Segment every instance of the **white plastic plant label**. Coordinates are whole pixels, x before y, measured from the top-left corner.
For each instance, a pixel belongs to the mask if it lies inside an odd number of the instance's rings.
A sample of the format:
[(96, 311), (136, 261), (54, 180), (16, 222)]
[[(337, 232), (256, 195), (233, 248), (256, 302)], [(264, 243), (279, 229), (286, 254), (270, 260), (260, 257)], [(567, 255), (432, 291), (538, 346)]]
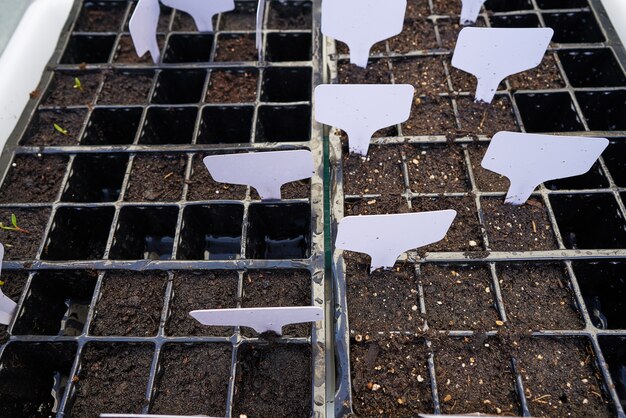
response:
[[(13, 317), (17, 308), (17, 304), (3, 293), (0, 288), (0, 324), (8, 325)], [(0, 274), (1, 272), (1, 266), (3, 261), (4, 255), (4, 246), (0, 243)]]
[(258, 53), (258, 57), (259, 61), (262, 61), (262, 47), (263, 41), (262, 32), (262, 28), (265, 11), (265, 0), (258, 0), (256, 19), (256, 46)]
[(234, 10), (235, 6), (234, 0), (160, 0), (166, 6), (183, 11), (191, 15), (197, 27), (199, 32), (213, 32), (213, 26), (212, 19), (217, 14)]
[(504, 131), (498, 133), (493, 137), (481, 164), (485, 168), (507, 177), (510, 181), (510, 186), (506, 196), (505, 203), (516, 205), (524, 204), (538, 185), (545, 181), (580, 175), (588, 171), (608, 145), (609, 141), (605, 138), (570, 136), (559, 136), (521, 133)]
[(536, 67), (540, 64), (554, 32), (552, 28), (480, 28), (473, 27), (462, 29), (459, 35), (452, 59), (452, 66), (472, 74), (477, 77), (477, 87), (474, 100), (490, 103), (494, 96), (498, 86), (502, 80), (510, 75)]
[(159, 4), (158, 0), (139, 0), (136, 6), (132, 16), (129, 22), (129, 30), (137, 55), (141, 58), (146, 52), (150, 52), (152, 59), (155, 64), (159, 62), (161, 58), (156, 34), (160, 12)]
[(475, 23), (481, 8), (485, 0), (462, 0), (462, 4), (460, 20), (460, 25), (470, 25)]
[(280, 187), (286, 183), (309, 178), (314, 174), (313, 159), (311, 152), (307, 150), (292, 150), (290, 151), (278, 151), (217, 155), (208, 156), (203, 159), (204, 163), (214, 180), (218, 182), (243, 185), (248, 185), (255, 188), (263, 200), (281, 199)]
[(343, 129), (348, 134), (350, 151), (364, 156), (367, 155), (371, 137), (377, 130), (406, 121), (410, 115), (414, 90), (413, 86), (406, 84), (392, 85), (346, 84), (340, 85), (326, 84), (317, 86), (314, 93), (315, 113), (316, 121)]
[(349, 216), (342, 219), (339, 224), (335, 246), (340, 249), (353, 251), (367, 254), (371, 256), (370, 272), (380, 267), (391, 268), (402, 253), (439, 241), (445, 237), (457, 213), (454, 209), (438, 211), (401, 214)]
[(211, 326), (242, 326), (249, 327), (260, 333), (271, 331), (278, 335), (282, 335), (282, 327), (289, 324), (321, 321), (323, 318), (323, 311), (321, 307), (306, 306), (301, 307), (280, 307), (258, 308), (212, 309), (214, 310), (199, 310), (191, 311), (190, 315), (195, 319), (204, 325)]
[(346, 43), (349, 47), (350, 53), (350, 62), (358, 66), (366, 68), (370, 49), (375, 43), (386, 39), (398, 34), (402, 31), (407, 0), (322, 0), (322, 15), (321, 30), (324, 35)]

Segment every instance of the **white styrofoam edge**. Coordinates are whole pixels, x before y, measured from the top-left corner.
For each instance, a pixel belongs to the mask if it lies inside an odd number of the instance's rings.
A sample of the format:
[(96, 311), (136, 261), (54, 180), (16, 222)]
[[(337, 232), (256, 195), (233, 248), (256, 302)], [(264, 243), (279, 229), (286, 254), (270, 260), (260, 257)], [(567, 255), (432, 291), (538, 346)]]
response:
[(30, 98), (29, 93), (36, 89), (41, 79), (42, 74), (56, 47), (60, 35), (72, 7), (73, 0), (35, 0), (26, 11), (0, 58), (0, 150), (4, 148), (6, 141), (12, 132)]
[(623, 45), (626, 46), (626, 1), (622, 0), (601, 0), (602, 3), (618, 35)]

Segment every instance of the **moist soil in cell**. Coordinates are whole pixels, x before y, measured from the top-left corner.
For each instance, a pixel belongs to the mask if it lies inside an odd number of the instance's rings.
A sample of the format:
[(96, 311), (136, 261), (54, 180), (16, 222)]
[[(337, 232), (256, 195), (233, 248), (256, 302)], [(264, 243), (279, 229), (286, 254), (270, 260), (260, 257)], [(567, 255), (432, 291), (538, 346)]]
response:
[(392, 62), (393, 69), (392, 70), (395, 84), (410, 84), (415, 88), (415, 97), (426, 96), (436, 97), (441, 93), (447, 93), (448, 89), (444, 67), (442, 58), (437, 57), (422, 58), (401, 60), (396, 60)]
[[(440, 19), (437, 21), (437, 25), (441, 41), (441, 44), (443, 48), (454, 50), (458, 37), (459, 33), (465, 26), (459, 25), (459, 19), (455, 18), (449, 19)], [(479, 17), (476, 22), (473, 26), (482, 27), (486, 26), (484, 19)]]
[(489, 415), (499, 415), (520, 416), (521, 414), (515, 391), (514, 376), (511, 369), (511, 360), (504, 343), (498, 338), (485, 338), (484, 334), (478, 334), (474, 337), (468, 337), (455, 339), (444, 337), (433, 341), (433, 350), (438, 392), (441, 405), (441, 412), (445, 414), (469, 414), (479, 412)]
[(357, 154), (349, 154), (346, 149), (343, 156), (344, 195), (352, 195), (371, 194), (398, 195), (404, 191), (404, 184), (402, 170), (402, 165), (401, 148), (398, 146), (370, 146), (367, 157), (363, 157)]
[(233, 411), (233, 416), (294, 417), (309, 417), (311, 413), (311, 348), (307, 345), (263, 345), (247, 344), (239, 347)]
[(370, 257), (358, 253), (344, 252), (344, 257), (346, 264), (346, 286), (349, 322), (351, 331), (360, 334), (374, 334), (380, 332), (401, 331), (418, 332), (423, 323), (420, 317), (417, 284), (412, 267), (398, 263), (390, 270), (378, 269), (370, 274)]
[(282, 4), (279, 2), (273, 2), (270, 6), (267, 23), (267, 27), (270, 29), (288, 30), (295, 29), (311, 29), (312, 23), (312, 9), (310, 3), (303, 3), (302, 5), (298, 3)]
[(482, 159), (483, 159), (488, 147), (487, 145), (479, 144), (470, 144), (468, 148), (473, 174), (476, 185), (479, 190), (483, 192), (505, 192), (508, 190), (510, 182), (506, 177), (486, 169), (481, 166)]
[(216, 327), (204, 326), (188, 315), (190, 311), (204, 309), (214, 309), (237, 308), (238, 273), (234, 271), (207, 271), (200, 273), (186, 272), (175, 273), (174, 277), (169, 317), (165, 334), (175, 336), (229, 336), (234, 332), (232, 327)]
[[(308, 199), (311, 193), (310, 179), (301, 180), (287, 183), (281, 186), (281, 200), (292, 199)], [(260, 197), (257, 191), (253, 187), (250, 190), (250, 198), (253, 200), (260, 200)]]
[(139, 272), (118, 272), (113, 271), (106, 273), (101, 290), (101, 297), (97, 303), (90, 333), (99, 336), (133, 336), (142, 337), (155, 336), (158, 330), (164, 301), (167, 274), (160, 272), (143, 273)]
[(197, 415), (222, 416), (225, 412), (232, 352), (231, 346), (224, 344), (212, 344), (180, 345), (165, 345), (162, 352), (160, 366), (162, 371), (157, 380), (154, 402), (150, 412), (156, 414)]
[(433, 49), (438, 47), (433, 24), (429, 21), (409, 17), (405, 19), (403, 29), (401, 33), (393, 37), (388, 40), (390, 51), (397, 53), (404, 54), (409, 52)]
[(491, 330), (496, 328), (496, 323), (499, 319), (495, 306), (491, 283), (491, 278), (489, 270), (483, 267), (472, 267), (451, 265), (445, 266), (430, 264), (426, 264), (421, 267), (419, 281), (423, 289), (426, 312), (425, 316), (430, 328), (438, 330)]
[[(81, 130), (86, 116), (86, 112), (82, 110), (74, 110), (54, 111), (41, 111), (37, 113), (21, 142), (25, 146), (74, 146), (79, 144)], [(58, 128), (54, 127), (56, 123)]]
[[(0, 222), (5, 228), (0, 229), (0, 241), (4, 246), (5, 252), (4, 259), (9, 260), (21, 260), (34, 259), (36, 255), (44, 233), (50, 214), (50, 210), (45, 208), (36, 209), (6, 208), (0, 210)], [(8, 228), (14, 228), (12, 221), (12, 215), (15, 215), (16, 223), (20, 230), (5, 229)]]
[(581, 329), (584, 325), (569, 285), (569, 281), (562, 267), (557, 264), (520, 264), (518, 265), (506, 265), (497, 267), (502, 298), (508, 321), (508, 327), (525, 332), (544, 330), (563, 330)]
[(123, 22), (124, 14), (126, 8), (124, 2), (112, 3), (112, 6), (107, 6), (88, 4), (84, 5), (75, 27), (74, 30), (78, 32), (114, 32), (118, 30)]
[(245, 199), (246, 191), (246, 186), (215, 182), (211, 176), (203, 161), (204, 155), (195, 155), (193, 158), (192, 169), (190, 177), (186, 182), (188, 185), (188, 191), (186, 199), (190, 201), (223, 200), (241, 200)]
[(374, 341), (359, 343), (352, 342), (350, 350), (350, 362), (352, 373), (353, 408), (356, 415), (365, 417), (378, 416), (416, 416), (420, 413), (433, 413), (433, 407), (429, 374), (427, 366), (428, 354), (424, 340), (418, 338), (392, 334), (387, 338)]
[[(131, 37), (127, 35), (122, 35), (119, 42), (116, 52), (113, 59), (114, 63), (135, 64), (149, 64), (153, 63), (150, 53), (146, 53), (141, 57), (138, 56)], [(164, 51), (165, 41), (165, 36), (157, 36), (157, 41), (160, 51)]]
[(496, 251), (537, 251), (558, 249), (549, 218), (543, 201), (536, 198), (529, 198), (525, 204), (520, 206), (505, 204), (502, 197), (495, 198), (482, 198), (481, 201), (490, 249)]
[(128, 188), (125, 195), (125, 201), (179, 201), (182, 195), (185, 174), (186, 160), (185, 156), (164, 157), (157, 155), (137, 155), (133, 161)]
[(106, 75), (103, 86), (98, 98), (98, 104), (123, 105), (137, 105), (144, 104), (148, 101), (148, 97), (152, 84), (152, 75), (142, 73), (138, 74), (130, 74), (111, 72)]
[(257, 95), (258, 73), (250, 71), (219, 71), (215, 70), (211, 72), (209, 85), (205, 101), (208, 103), (246, 103), (255, 102)]
[[(193, 19), (192, 16), (184, 12), (176, 10), (172, 24), (172, 31), (181, 32), (196, 32), (197, 28)], [(213, 17), (213, 25), (215, 26), (216, 21), (215, 17)]]
[[(51, 83), (47, 90), (45, 97), (42, 103), (45, 106), (87, 106), (93, 103), (100, 83), (103, 78), (101, 73), (85, 72), (55, 72)], [(76, 77), (80, 82), (81, 88), (77, 88)]]
[[(17, 303), (25, 286), (28, 279), (28, 272), (16, 272), (5, 270), (2, 276), (2, 281), (3, 283), (0, 287), (0, 289), (5, 296)], [(0, 323), (0, 343), (4, 343), (8, 338), (7, 329), (8, 331), (8, 326)]]
[(370, 60), (366, 68), (359, 67), (346, 61), (342, 61), (338, 63), (338, 79), (340, 84), (391, 84), (391, 73), (389, 69), (389, 61), (385, 59), (381, 59), (379, 60)]
[(9, 202), (30, 203), (39, 202), (51, 202), (55, 200), (60, 188), (67, 164), (67, 157), (63, 156), (37, 156), (17, 155), (13, 161), (8, 173), (0, 190), (0, 202), (4, 203)]
[(459, 15), (461, 12), (461, 3), (456, 0), (433, 0), (433, 13), (437, 15)]
[(457, 99), (457, 107), (459, 116), (460, 128), (458, 135), (468, 134), (472, 136), (481, 135), (485, 135), (490, 137), (500, 131), (518, 131), (509, 99), (505, 97), (495, 97), (490, 104), (474, 102), (473, 98), (467, 97)]
[(451, 138), (455, 137), (457, 128), (456, 121), (451, 101), (449, 99), (441, 97), (414, 97), (412, 105), (411, 114), (408, 120), (401, 125), (403, 135), (408, 136), (431, 135), (445, 135)]
[(71, 380), (76, 381), (76, 391), (74, 403), (71, 409), (71, 416), (97, 418), (102, 412), (129, 413), (140, 414), (146, 402), (145, 398), (151, 364), (153, 356), (153, 349), (149, 346), (145, 346), (125, 344), (90, 344), (85, 347), (82, 355), (80, 373)]
[(565, 84), (553, 54), (548, 52), (544, 57), (541, 63), (538, 67), (513, 75), (508, 78), (509, 83), (513, 91), (522, 90), (558, 89), (565, 86)]
[[(309, 271), (287, 270), (261, 271), (251, 270), (244, 274), (243, 283), (243, 289), (242, 308), (268, 307), (311, 306), (311, 279)], [(307, 337), (310, 332), (311, 327), (310, 323), (286, 325), (283, 329), (283, 336)], [(244, 332), (244, 336), (257, 336), (254, 331), (246, 328)]]
[(256, 48), (254, 36), (245, 35), (237, 35), (235, 36), (219, 36), (215, 54), (215, 61), (230, 61), (234, 62), (245, 61), (256, 61), (258, 58), (258, 52)]
[(400, 196), (377, 196), (379, 197), (344, 200), (344, 215), (348, 216), (369, 215), (386, 214), (409, 213), (409, 208), (406, 199)]
[(532, 416), (539, 416), (562, 417), (569, 416), (592, 417), (606, 417), (613, 416), (609, 402), (603, 390), (601, 378), (594, 363), (596, 357), (590, 345), (584, 339), (564, 338), (527, 338), (521, 340), (514, 355), (517, 359), (518, 369), (524, 385), (525, 393)]
[(228, 30), (237, 31), (254, 30), (256, 22), (256, 4), (252, 2), (235, 2), (235, 10), (221, 14), (220, 29), (223, 31)]
[(466, 192), (470, 191), (470, 185), (465, 166), (465, 161), (463, 150), (459, 147), (417, 147), (408, 145), (403, 148), (405, 152), (409, 177), (409, 185), (412, 191), (418, 193)]

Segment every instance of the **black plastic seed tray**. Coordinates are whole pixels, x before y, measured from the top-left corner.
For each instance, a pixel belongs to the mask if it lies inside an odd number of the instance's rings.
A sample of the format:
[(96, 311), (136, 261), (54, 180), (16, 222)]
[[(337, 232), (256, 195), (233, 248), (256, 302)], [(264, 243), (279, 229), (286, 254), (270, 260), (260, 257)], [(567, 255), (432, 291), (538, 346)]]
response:
[[(311, 122), (311, 91), (320, 81), (319, 1), (269, 2), (264, 19), (261, 61), (254, 46), (256, 2), (237, 2), (236, 11), (215, 17), (216, 33), (198, 34), (189, 15), (163, 7), (158, 30), (164, 59), (159, 65), (135, 56), (127, 28), (135, 1), (77, 1), (48, 70), (1, 156), (0, 214), (6, 224), (14, 212), (19, 225), (30, 233), (0, 232), (6, 250), (2, 290), (19, 304), (12, 324), (4, 328), (0, 360), (0, 416), (96, 416), (100, 413), (152, 413), (224, 416), (325, 416), (326, 392), (327, 330), (324, 324), (288, 326), (283, 337), (268, 340), (247, 329), (199, 326), (187, 313), (194, 309), (312, 305), (325, 308), (322, 152), (322, 131)], [(309, 180), (284, 186), (282, 201), (262, 203), (253, 189), (214, 183), (202, 162), (203, 156), (220, 153), (308, 148), (313, 154), (317, 173)]]
[[(626, 51), (619, 41), (599, 0), (546, 1), (486, 1), (477, 26), (506, 27), (550, 26), (556, 33), (540, 68), (504, 80), (491, 106), (473, 103), (475, 79), (449, 65), (458, 31), (459, 1), (409, 1), (403, 34), (373, 46), (367, 70), (351, 66), (346, 45), (326, 39), (326, 61), (329, 83), (410, 83), (417, 90), (409, 121), (375, 133), (367, 159), (348, 155), (345, 134), (334, 128), (329, 131), (332, 196), (332, 239), (336, 236), (337, 223), (347, 215), (454, 209), (459, 213), (445, 240), (405, 255), (391, 271), (367, 274), (367, 257), (334, 249), (333, 261), (337, 373), (335, 415), (415, 415), (419, 412), (453, 414), (478, 412), (526, 416), (625, 416), (626, 398), (624, 301), (626, 265), (625, 144)], [(609, 137), (610, 145), (587, 175), (543, 183), (523, 208), (502, 206), (509, 181), (479, 166), (492, 135), (500, 130)]]

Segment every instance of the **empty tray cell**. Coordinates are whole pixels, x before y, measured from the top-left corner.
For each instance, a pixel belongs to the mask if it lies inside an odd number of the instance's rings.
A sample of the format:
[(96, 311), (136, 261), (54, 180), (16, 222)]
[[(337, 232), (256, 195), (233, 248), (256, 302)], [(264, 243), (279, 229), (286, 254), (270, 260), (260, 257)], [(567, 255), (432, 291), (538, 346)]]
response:
[(235, 2), (235, 9), (231, 11), (221, 14), (220, 21), (220, 31), (233, 30), (233, 31), (240, 30), (254, 30), (256, 22), (256, 4), (252, 2), (247, 2)]
[(253, 204), (249, 206), (246, 248), (246, 257), (254, 259), (304, 259), (310, 256), (311, 226), (311, 216), (309, 204)]
[(570, 82), (573, 87), (598, 87), (621, 86), (626, 85), (626, 78), (612, 50), (608, 48), (601, 48), (597, 49), (583, 49), (567, 50), (557, 51), (564, 70)]
[(530, 28), (541, 27), (541, 24), (537, 15), (533, 13), (527, 13), (529, 14), (510, 15), (490, 16), (491, 27), (500, 28)]
[[(0, 223), (5, 227), (0, 230), (0, 242), (2, 242), (5, 248), (4, 260), (31, 260), (35, 258), (44, 235), (50, 214), (50, 208), (2, 208), (0, 211)], [(14, 215), (18, 230), (14, 230), (12, 219)]]
[(604, 188), (609, 186), (608, 180), (606, 178), (603, 174), (599, 162), (596, 162), (588, 172), (581, 175), (545, 182), (544, 185), (551, 190), (565, 190), (588, 189)]
[(263, 74), (263, 80), (261, 96), (261, 100), (267, 102), (288, 102), (309, 101), (311, 96), (311, 86), (312, 78), (311, 69), (306, 67), (302, 68), (286, 67), (282, 68), (278, 67), (272, 67), (265, 70)]
[(312, 385), (311, 376), (311, 349), (309, 345), (288, 345), (244, 344), (239, 347), (237, 358), (237, 367), (235, 383), (235, 395), (233, 403), (233, 416), (258, 416), (277, 417), (281, 416), (298, 417), (310, 416), (312, 412), (311, 391)]
[(385, 59), (380, 59), (378, 60), (370, 59), (366, 68), (362, 68), (350, 63), (347, 61), (338, 61), (337, 68), (339, 84), (387, 84), (391, 83), (391, 72), (389, 68), (389, 60)]
[(251, 34), (220, 34), (217, 39), (217, 43), (214, 60), (218, 62), (223, 62), (227, 61), (231, 62), (254, 61), (258, 61), (258, 53), (255, 42), (255, 37)]
[(550, 200), (565, 247), (573, 249), (610, 248), (623, 248), (626, 244), (626, 223), (612, 194), (579, 194), (575, 195), (550, 195)]
[(0, 360), (0, 415), (7, 417), (24, 417), (55, 416), (69, 382), (69, 376), (77, 348), (75, 343), (12, 343), (7, 346)]
[(402, 169), (402, 164), (401, 147), (396, 145), (375, 145), (369, 148), (368, 154), (365, 158), (357, 154), (349, 154), (346, 146), (342, 157), (343, 175), (344, 180), (343, 184), (344, 194), (349, 195), (386, 194), (399, 195), (405, 190)]
[[(89, 105), (93, 103), (98, 89), (103, 78), (102, 74), (98, 72), (79, 71), (75, 72), (57, 72), (54, 72), (52, 80), (45, 93), (42, 104), (46, 106), (64, 106)], [(77, 78), (80, 83), (80, 88), (78, 88)]]
[(100, 64), (107, 63), (111, 54), (116, 37), (115, 35), (72, 35), (69, 39), (63, 56), (61, 60), (61, 64)]
[(250, 69), (238, 70), (235, 69), (231, 70), (212, 70), (210, 76), (207, 94), (205, 98), (205, 102), (210, 103), (251, 103), (256, 101), (257, 96), (258, 70), (254, 69)]
[(310, 33), (268, 33), (266, 36), (266, 60), (272, 62), (301, 61), (310, 61), (312, 57), (312, 38)]
[(417, 193), (463, 192), (470, 191), (471, 187), (467, 172), (463, 151), (460, 147), (448, 146), (440, 147), (426, 147), (404, 146), (408, 169), (409, 183), (411, 190)]
[(312, 28), (312, 4), (308, 2), (291, 1), (285, 2), (273, 1), (269, 3), (269, 11), (267, 25), (267, 29), (286, 29), (295, 30), (300, 29), (307, 30)]
[(172, 254), (178, 211), (177, 207), (167, 206), (165, 207), (126, 207), (121, 210), (110, 254), (110, 258), (114, 260), (129, 260), (138, 259), (167, 260), (171, 258)]
[(189, 315), (189, 312), (195, 310), (237, 308), (237, 295), (239, 276), (236, 271), (214, 270), (206, 270), (195, 272), (176, 272), (174, 276), (168, 321), (166, 325), (166, 334), (173, 336), (231, 336), (234, 328), (230, 327), (204, 326)]
[(615, 390), (616, 390), (622, 406), (622, 408), (626, 407), (626, 337), (622, 336), (600, 336), (599, 341), (605, 361), (607, 362)]
[(223, 416), (227, 408), (226, 403), (231, 366), (232, 348), (229, 344), (195, 344), (191, 345), (177, 344), (167, 344), (162, 350), (160, 360), (160, 372), (157, 378), (154, 400), (150, 412), (156, 414), (166, 414)]
[(576, 8), (581, 8), (588, 7), (588, 3), (587, 0), (537, 0), (537, 5), (542, 9), (553, 9)]
[(136, 155), (133, 161), (128, 185), (124, 196), (124, 200), (138, 202), (169, 201), (178, 201), (182, 197), (187, 159), (186, 155), (148, 154)]
[(207, 106), (202, 109), (202, 115), (196, 144), (222, 144), (249, 143), (251, 139), (252, 123), (254, 115), (254, 106)]
[(554, 28), (554, 34), (552, 38), (552, 42), (557, 43), (587, 43), (604, 42), (605, 38), (592, 12), (584, 12), (549, 13), (544, 13), (543, 17), (546, 27)]
[(241, 200), (245, 199), (247, 187), (242, 185), (237, 185), (226, 183), (219, 183), (214, 181), (204, 163), (203, 158), (207, 155), (201, 154), (196, 154), (193, 156), (191, 172), (189, 179), (186, 183), (188, 184), (187, 201), (194, 201), (219, 200)]
[(512, 91), (521, 90), (556, 89), (563, 88), (565, 83), (555, 59), (555, 55), (551, 52), (547, 52), (544, 56), (538, 67), (509, 76), (508, 79)]
[(256, 142), (304, 142), (310, 140), (311, 132), (311, 107), (307, 105), (279, 106), (272, 106), (266, 105), (258, 107), (258, 116), (256, 130)]
[(198, 111), (196, 107), (151, 107), (147, 110), (145, 122), (139, 141), (140, 144), (158, 145), (185, 144), (190, 144), (192, 140)]
[(602, 380), (595, 364), (595, 355), (590, 343), (584, 338), (538, 338), (523, 338), (518, 344), (518, 351), (513, 353), (517, 361), (517, 369), (523, 382), (531, 416), (549, 416), (562, 417), (569, 416), (592, 417), (603, 417), (616, 416), (605, 392)]
[(485, 9), (486, 9), (492, 12), (508, 12), (512, 11), (533, 9), (533, 4), (532, 6), (531, 0), (487, 0), (484, 5)]
[[(134, 64), (154, 64), (150, 53), (146, 52), (143, 56), (139, 57), (137, 53), (131, 37), (130, 35), (121, 35), (114, 53), (113, 60), (114, 63)], [(162, 51), (165, 45), (165, 36), (161, 35), (157, 35), (157, 43), (160, 51)]]
[(210, 61), (213, 42), (213, 34), (191, 34), (189, 35), (173, 35), (169, 37), (167, 46), (164, 53), (163, 60), (164, 63), (183, 63), (206, 62)]
[(73, 31), (82, 32), (118, 32), (124, 21), (124, 17), (127, 6), (125, 2), (95, 2), (89, 1), (84, 3)]
[(187, 206), (184, 211), (179, 248), (177, 254), (177, 259), (186, 260), (232, 260), (240, 258), (241, 250), (241, 239), (244, 207), (240, 204), (217, 204), (202, 206)]
[(78, 156), (74, 159), (66, 187), (62, 196), (61, 200), (69, 202), (109, 202), (118, 200), (127, 166), (128, 157), (124, 155), (105, 154), (97, 155), (82, 154)]
[(521, 117), (527, 132), (531, 133), (554, 132), (583, 131), (584, 128), (577, 114), (569, 94), (567, 93), (534, 93), (532, 94), (515, 94), (515, 98), (517, 102)]
[(600, 261), (596, 262), (576, 262), (572, 265), (591, 320), (594, 326), (601, 329), (626, 329), (626, 307), (623, 302), (626, 295), (626, 263), (619, 261)]
[(143, 105), (148, 101), (153, 82), (154, 74), (150, 71), (123, 71), (118, 72), (111, 72), (106, 75), (105, 80), (97, 101), (98, 104), (113, 105)]
[(51, 202), (55, 201), (60, 190), (62, 181), (66, 171), (68, 158), (66, 156), (54, 155), (47, 156), (40, 154), (36, 156), (32, 155), (16, 155), (0, 189), (0, 202), (5, 203), (10, 202), (23, 203), (46, 202)]
[(504, 308), (511, 327), (528, 331), (582, 329), (584, 325), (566, 271), (562, 265), (537, 263), (511, 264), (503, 263), (497, 265), (497, 272)]
[(49, 260), (93, 260), (102, 258), (107, 241), (114, 213), (114, 207), (86, 208), (62, 207), (56, 211), (53, 223), (41, 258)]
[(164, 70), (158, 76), (152, 103), (163, 104), (197, 103), (201, 101), (206, 74), (206, 70)]
[(90, 334), (98, 336), (128, 336), (147, 337), (156, 335), (161, 319), (168, 276), (166, 272), (154, 271), (110, 271), (105, 274), (91, 324)]
[(75, 392), (69, 402), (71, 416), (95, 418), (99, 417), (101, 413), (112, 411), (123, 414), (139, 414), (148, 403), (146, 396), (151, 364), (153, 359), (153, 346), (148, 344), (110, 343), (89, 343), (84, 347), (80, 360), (79, 375), (72, 377), (75, 382)]
[(579, 103), (590, 130), (608, 131), (617, 130), (626, 130), (626, 94), (626, 90), (620, 90), (618, 91), (596, 92), (577, 92), (576, 97)]
[(122, 145), (133, 144), (139, 124), (142, 112), (141, 108), (96, 108), (92, 112), (83, 137), (81, 141), (81, 145)]
[(28, 129), (21, 140), (21, 145), (28, 146), (73, 146), (78, 145), (84, 122), (86, 118), (86, 110), (72, 110), (67, 109), (63, 110), (40, 110), (36, 112), (32, 120)]
[(607, 149), (603, 152), (603, 158), (608, 170), (612, 177), (615, 184), (619, 187), (626, 187), (626, 159), (624, 159), (624, 155), (626, 155), (626, 141), (619, 139), (611, 142)]
[(361, 344), (351, 343), (350, 350), (350, 366), (352, 370), (352, 406), (357, 416), (412, 416), (416, 417), (425, 412), (432, 413), (433, 409), (430, 375), (428, 369), (428, 350), (423, 339), (414, 337), (390, 334), (388, 338), (377, 341), (366, 342)]
[(401, 125), (403, 135), (412, 136), (435, 135), (455, 135), (457, 130), (457, 125), (451, 101), (447, 98), (443, 97), (414, 97), (412, 105), (411, 114), (408, 120)]
[(84, 328), (97, 280), (97, 274), (93, 271), (71, 271), (40, 271), (33, 276), (24, 301), (18, 314), (13, 327), (13, 334), (22, 335), (44, 335), (77, 336), (83, 334)]

